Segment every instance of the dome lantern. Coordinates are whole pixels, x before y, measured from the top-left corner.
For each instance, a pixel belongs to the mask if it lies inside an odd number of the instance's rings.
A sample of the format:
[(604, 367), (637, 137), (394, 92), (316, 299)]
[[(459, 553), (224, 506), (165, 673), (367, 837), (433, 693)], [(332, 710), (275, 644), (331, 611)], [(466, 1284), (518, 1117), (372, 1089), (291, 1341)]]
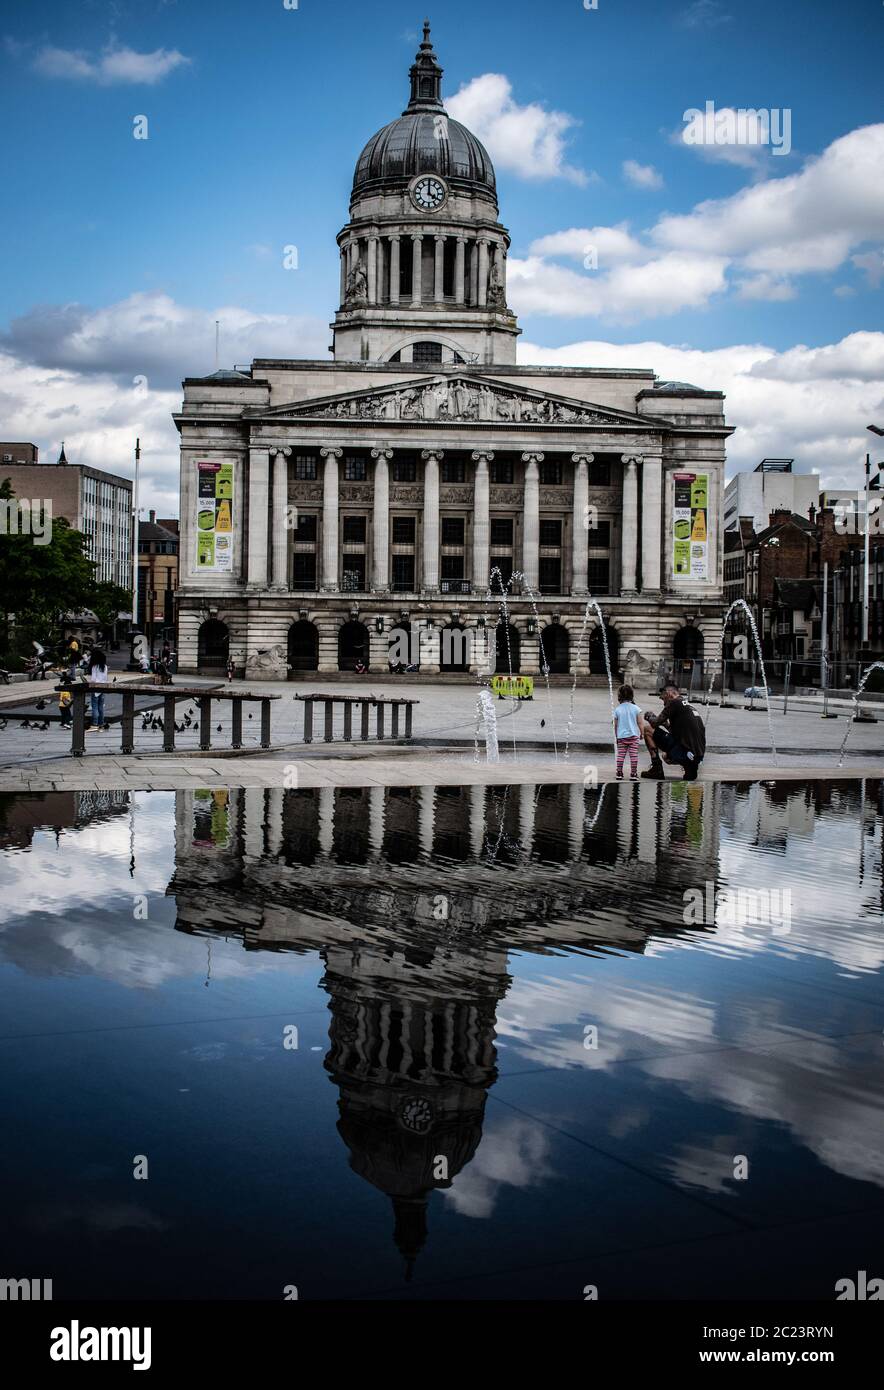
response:
[(430, 38), (430, 21), (425, 19), (423, 29), (423, 40), (410, 71), (411, 89), (410, 101), (403, 115), (413, 111), (444, 111), (441, 96), (441, 82), (443, 71), (438, 62)]

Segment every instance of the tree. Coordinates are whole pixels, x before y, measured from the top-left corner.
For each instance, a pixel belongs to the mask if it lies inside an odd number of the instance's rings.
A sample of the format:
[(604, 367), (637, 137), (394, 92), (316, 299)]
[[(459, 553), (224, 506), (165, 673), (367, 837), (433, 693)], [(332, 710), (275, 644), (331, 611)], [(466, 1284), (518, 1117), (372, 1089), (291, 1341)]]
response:
[(131, 612), (132, 600), (132, 593), (109, 581), (95, 582), (88, 605), (96, 615), (102, 628), (112, 628), (121, 612)]
[[(39, 537), (21, 531), (16, 523), (17, 508), (4, 508), (10, 522), (0, 533), (0, 639), (5, 652), (10, 650), (13, 622), (16, 646), (22, 646), (33, 637), (44, 641), (63, 612), (91, 605), (95, 591), (94, 564), (84, 554), (85, 537), (62, 518), (52, 518), (51, 539), (45, 544), (38, 543)], [(15, 497), (8, 478), (0, 482), (0, 502), (11, 502)]]

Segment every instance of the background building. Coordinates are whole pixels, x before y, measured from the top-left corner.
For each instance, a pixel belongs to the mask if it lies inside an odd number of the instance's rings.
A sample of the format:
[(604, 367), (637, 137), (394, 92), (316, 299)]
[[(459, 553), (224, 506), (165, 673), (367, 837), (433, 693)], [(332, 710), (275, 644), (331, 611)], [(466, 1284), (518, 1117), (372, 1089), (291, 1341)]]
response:
[(761, 528), (774, 510), (782, 510), (806, 516), (811, 505), (819, 505), (820, 483), (819, 474), (798, 474), (793, 472), (794, 459), (778, 459), (766, 458), (759, 463), (754, 470), (738, 473), (727, 483), (724, 493), (724, 530), (728, 531), (737, 525), (740, 517), (749, 517), (756, 528)]
[(137, 627), (146, 635), (151, 646), (175, 639), (175, 598), (178, 581), (178, 520), (156, 519), (156, 511), (150, 510), (148, 522), (139, 521)]
[[(20, 498), (47, 499), (51, 501), (53, 518), (64, 518), (85, 537), (85, 553), (96, 565), (95, 580), (111, 582), (124, 589), (132, 589), (132, 484), (128, 479), (86, 466), (68, 463), (63, 443), (57, 464), (38, 463), (36, 445), (0, 445), (0, 481), (7, 477), (15, 494)], [(33, 450), (33, 457), (23, 462), (8, 462), (5, 456), (9, 454), (18, 460), (17, 450)]]

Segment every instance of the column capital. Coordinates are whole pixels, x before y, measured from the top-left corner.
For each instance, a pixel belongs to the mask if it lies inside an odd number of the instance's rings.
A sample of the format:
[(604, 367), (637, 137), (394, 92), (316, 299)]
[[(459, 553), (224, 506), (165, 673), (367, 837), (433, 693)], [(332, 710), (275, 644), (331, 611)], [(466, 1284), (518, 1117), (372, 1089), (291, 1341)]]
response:
[(481, 451), (474, 451), (471, 456), (473, 461), (477, 463), (484, 461), (488, 463), (492, 462), (495, 456), (493, 451), (479, 450)]
[(434, 232), (434, 239), (436, 243), (445, 242), (448, 238), (448, 234), (441, 232)]
[(292, 452), (292, 448), (288, 446), (271, 446), (269, 450), (270, 454), (287, 458), (291, 456)]
[(542, 452), (526, 452), (521, 455), (522, 461), (528, 464), (534, 463), (538, 464), (544, 461), (546, 455)]
[(371, 449), (371, 456), (376, 460), (390, 460), (393, 455), (393, 449)]
[(319, 449), (321, 457), (328, 459), (329, 458), (341, 458), (343, 451), (341, 447), (323, 447)]
[(590, 453), (573, 453), (571, 457), (573, 463), (578, 464), (584, 463), (588, 465), (594, 461), (594, 454)]
[(410, 232), (408, 234), (413, 242), (422, 241), (423, 239), (424, 233), (420, 232)]
[(421, 459), (426, 462), (433, 460), (438, 461), (444, 458), (444, 450), (438, 449), (430, 449), (426, 450), (421, 450)]
[(643, 462), (643, 455), (623, 454), (621, 457), (621, 463), (628, 465), (636, 465)]
[(398, 243), (401, 239), (401, 235), (398, 233), (392, 233), (388, 235), (389, 241)]

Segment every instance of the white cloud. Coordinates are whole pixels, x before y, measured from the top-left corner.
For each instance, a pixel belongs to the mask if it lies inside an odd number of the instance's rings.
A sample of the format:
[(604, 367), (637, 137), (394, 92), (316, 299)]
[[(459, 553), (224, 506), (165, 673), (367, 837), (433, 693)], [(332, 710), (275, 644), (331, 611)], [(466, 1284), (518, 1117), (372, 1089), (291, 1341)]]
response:
[[(178, 436), (170, 414), (181, 406), (181, 378), (213, 371), (215, 320), (221, 321), (222, 366), (262, 356), (327, 358), (328, 328), (319, 320), (259, 314), (234, 306), (205, 310), (182, 306), (163, 293), (140, 293), (95, 311), (79, 305), (41, 307), (14, 321), (8, 333), (0, 336), (0, 414), (9, 437), (36, 442), (43, 458), (54, 459), (63, 438), (69, 460), (129, 475), (135, 436), (142, 438), (143, 503), (171, 516), (178, 513)], [(135, 377), (146, 378), (145, 387), (135, 382)]]
[(526, 179), (536, 180), (562, 178), (583, 187), (590, 178), (585, 171), (568, 164), (566, 158), (566, 137), (579, 122), (567, 113), (548, 110), (536, 102), (521, 107), (514, 99), (510, 82), (503, 74), (485, 73), (468, 83), (446, 102), (449, 115), (465, 125), (485, 143), (495, 164)]
[[(511, 257), (508, 262), (508, 289), (510, 301), (517, 313), (573, 317), (595, 316), (625, 323), (704, 306), (714, 294), (725, 290), (725, 258), (673, 252), (649, 258), (642, 264), (618, 264), (605, 273), (579, 273), (534, 255), (522, 260)], [(604, 261), (600, 254), (599, 271), (604, 272)]]
[(768, 302), (792, 300), (797, 297), (797, 292), (794, 286), (787, 281), (765, 272), (757, 275), (748, 277), (739, 283), (739, 297), (746, 300), (760, 300)]
[(724, 11), (718, 0), (695, 0), (677, 16), (677, 23), (684, 28), (709, 28), (732, 22), (733, 17), (728, 13)]
[(765, 456), (794, 457), (800, 472), (820, 471), (824, 486), (857, 486), (858, 469), (867, 449), (866, 422), (884, 416), (884, 333), (857, 333), (829, 346), (812, 349), (800, 346), (783, 353), (762, 344), (740, 344), (706, 351), (650, 340), (617, 345), (602, 340), (584, 341), (553, 349), (520, 342), (519, 362), (553, 366), (650, 367), (663, 379), (687, 380), (707, 389), (726, 392), (726, 419), (738, 429), (728, 442), (728, 473), (753, 467)]
[(636, 262), (653, 258), (653, 251), (634, 238), (628, 231), (628, 224), (622, 223), (615, 227), (572, 228), (537, 239), (530, 246), (530, 255), (544, 257), (567, 257), (583, 263), (588, 255), (593, 251), (599, 267), (617, 262)]
[(775, 147), (781, 146), (785, 155), (791, 151), (791, 111), (776, 109), (772, 112), (751, 108), (716, 107), (708, 100), (704, 109), (690, 108), (684, 112), (683, 123), (672, 135), (673, 142), (694, 150), (706, 158), (752, 168)]
[(652, 190), (662, 188), (665, 184), (662, 176), (652, 165), (643, 165), (631, 159), (623, 161), (622, 170), (624, 178), (635, 187)]
[(151, 52), (140, 53), (128, 47), (111, 43), (103, 50), (100, 56), (93, 57), (83, 50), (69, 50), (48, 45), (39, 50), (33, 61), (33, 68), (44, 77), (81, 81), (93, 81), (101, 85), (155, 85), (177, 68), (190, 64), (191, 60), (177, 50), (158, 49)]
[(884, 253), (880, 249), (875, 251), (851, 257), (852, 263), (859, 269), (865, 272), (867, 283), (873, 288), (878, 289), (884, 276)]

